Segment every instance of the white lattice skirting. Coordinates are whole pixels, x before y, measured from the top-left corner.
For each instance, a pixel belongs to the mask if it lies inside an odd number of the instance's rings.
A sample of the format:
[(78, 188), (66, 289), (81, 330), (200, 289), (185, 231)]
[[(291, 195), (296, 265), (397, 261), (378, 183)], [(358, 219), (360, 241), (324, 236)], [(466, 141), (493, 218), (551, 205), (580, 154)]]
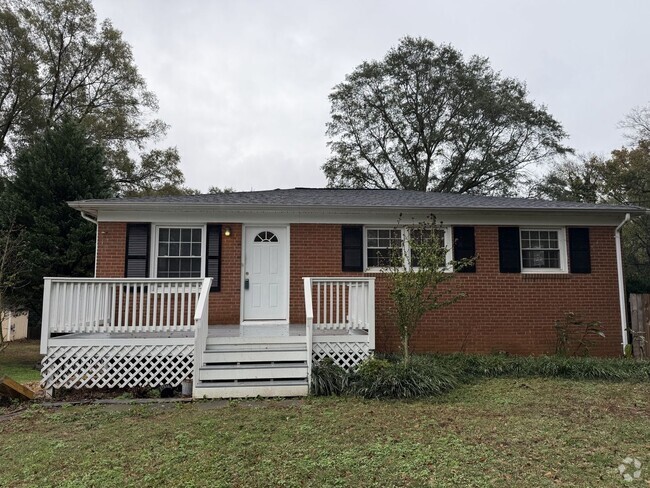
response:
[(339, 366), (348, 371), (353, 369), (370, 356), (369, 344), (367, 340), (365, 341), (357, 341), (353, 342), (345, 341), (338, 341), (316, 342), (313, 345), (313, 352), (312, 359), (317, 362), (329, 357)]
[(184, 344), (146, 345), (112, 345), (93, 345), (49, 346), (47, 354), (42, 363), (42, 384), (44, 388), (127, 388), (139, 386), (152, 387), (163, 385), (177, 386), (185, 379), (192, 376), (194, 345)]

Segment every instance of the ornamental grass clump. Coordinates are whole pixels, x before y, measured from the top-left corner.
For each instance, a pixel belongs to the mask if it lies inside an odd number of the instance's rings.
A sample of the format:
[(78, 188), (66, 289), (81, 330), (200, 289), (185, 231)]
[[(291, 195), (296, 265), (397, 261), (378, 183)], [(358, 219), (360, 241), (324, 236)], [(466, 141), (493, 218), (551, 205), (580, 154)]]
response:
[(311, 394), (318, 396), (322, 396), (341, 395), (347, 392), (349, 378), (349, 374), (342, 368), (329, 358), (327, 358), (319, 362), (314, 363), (312, 369), (312, 373)]
[(351, 377), (350, 386), (350, 393), (366, 398), (385, 398), (404, 399), (435, 396), (445, 393), (451, 390), (458, 384), (458, 380), (451, 371), (437, 364), (414, 357), (408, 362), (393, 362), (381, 359), (371, 359), (363, 363)]
[(489, 355), (478, 355), (450, 354), (421, 356), (422, 359), (451, 370), (461, 381), (468, 381), (479, 378), (508, 377), (515, 377), (519, 378), (532, 377), (563, 378), (580, 380), (641, 381), (650, 381), (650, 361), (632, 361), (628, 359), (616, 358), (573, 357), (559, 356), (513, 356), (501, 354)]
[(512, 378), (561, 378), (579, 381), (595, 380), (608, 381), (650, 382), (650, 360), (634, 361), (629, 359), (552, 356), (512, 356), (503, 354), (483, 355), (451, 354), (447, 355), (413, 355), (407, 363), (398, 356), (388, 356), (384, 358), (370, 358), (363, 362), (356, 371), (347, 372), (330, 361), (314, 365), (312, 373), (312, 393), (316, 395), (349, 395), (381, 399), (405, 399), (436, 396), (447, 392), (459, 385), (487, 378), (507, 377)]

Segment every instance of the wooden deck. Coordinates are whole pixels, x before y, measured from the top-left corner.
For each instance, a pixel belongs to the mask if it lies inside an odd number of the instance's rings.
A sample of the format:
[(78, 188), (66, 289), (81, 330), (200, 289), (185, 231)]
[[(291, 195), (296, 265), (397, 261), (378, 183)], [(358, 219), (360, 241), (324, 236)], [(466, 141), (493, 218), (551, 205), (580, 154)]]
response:
[[(194, 338), (194, 331), (170, 331), (162, 334), (157, 332), (106, 332), (72, 333), (50, 336), (50, 342), (61, 344), (73, 340), (101, 341), (103, 339), (120, 340), (143, 339), (163, 339), (168, 338), (173, 339)], [(279, 334), (275, 325), (256, 324), (254, 333), (247, 334), (244, 330), (252, 325), (209, 325), (208, 330), (208, 338), (261, 337), (269, 338), (278, 337), (306, 337), (306, 324), (292, 324), (283, 326), (288, 328), (288, 335)], [(319, 329), (314, 331), (313, 336), (347, 336), (352, 335), (367, 336), (367, 331), (358, 329), (346, 330), (330, 329)]]
[(374, 351), (374, 278), (304, 278), (305, 323), (283, 324), (258, 321), (226, 325), (208, 324), (211, 279), (137, 279), (45, 278), (41, 350), (45, 357), (42, 364), (43, 388), (112, 388), (175, 386), (188, 379), (192, 379), (195, 398), (215, 398), (308, 395), (312, 363), (327, 359), (346, 369), (354, 369)]

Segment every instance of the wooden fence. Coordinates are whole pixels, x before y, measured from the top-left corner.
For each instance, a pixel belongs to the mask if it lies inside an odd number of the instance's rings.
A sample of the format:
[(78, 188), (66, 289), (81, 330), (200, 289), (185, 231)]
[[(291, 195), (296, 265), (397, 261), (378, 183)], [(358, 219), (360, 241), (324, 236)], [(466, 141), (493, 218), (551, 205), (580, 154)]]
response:
[(650, 294), (630, 294), (629, 299), (630, 306), (631, 328), (633, 352), (635, 358), (650, 358)]

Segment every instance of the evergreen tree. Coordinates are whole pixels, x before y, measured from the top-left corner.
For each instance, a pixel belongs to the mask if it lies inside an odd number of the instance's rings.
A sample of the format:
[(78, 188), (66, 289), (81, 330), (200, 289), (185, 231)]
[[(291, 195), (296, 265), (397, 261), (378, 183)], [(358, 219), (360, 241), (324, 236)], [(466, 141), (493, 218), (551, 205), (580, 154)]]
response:
[[(103, 149), (90, 139), (80, 124), (68, 118), (49, 129), (31, 145), (19, 153), (12, 162), (13, 177), (7, 182), (2, 197), (3, 215), (11, 218), (22, 229), (26, 245), (26, 255), (29, 265), (23, 272), (23, 281), (29, 285), (15, 290), (13, 300), (21, 303), (30, 313), (30, 324), (40, 324), (43, 287), (43, 276), (92, 276), (94, 263), (95, 225), (81, 218), (77, 211), (69, 207), (67, 202), (73, 200), (109, 197), (112, 193), (110, 178), (105, 169), (105, 157)], [(0, 229), (8, 228), (0, 222)]]

